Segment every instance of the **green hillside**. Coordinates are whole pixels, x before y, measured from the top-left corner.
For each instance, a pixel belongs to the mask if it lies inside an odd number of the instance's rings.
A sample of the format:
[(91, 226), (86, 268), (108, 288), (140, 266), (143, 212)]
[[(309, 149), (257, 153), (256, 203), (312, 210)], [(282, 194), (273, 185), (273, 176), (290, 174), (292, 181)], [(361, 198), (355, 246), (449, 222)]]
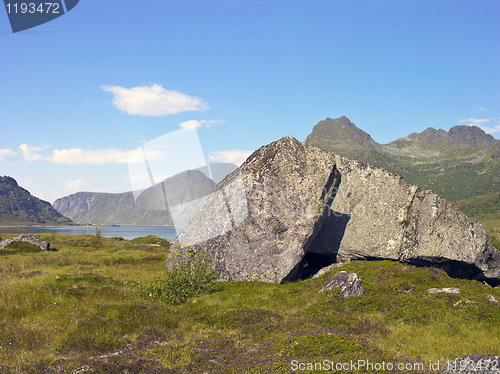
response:
[[(172, 305), (143, 291), (166, 276), (164, 262), (169, 247), (102, 238), (98, 247), (93, 236), (71, 236), (59, 234), (43, 234), (40, 239), (49, 240), (57, 252), (20, 253), (7, 249), (0, 256), (0, 373), (206, 373), (290, 373), (293, 363), (368, 361), (375, 363), (406, 363), (422, 370), (414, 372), (430, 373), (429, 362), (439, 362), (442, 371), (446, 362), (467, 354), (498, 354), (498, 337), (500, 333), (500, 290), (475, 281), (452, 279), (440, 270), (414, 267), (392, 262), (352, 262), (320, 278), (281, 285), (253, 282), (218, 283), (208, 292), (179, 305)], [(365, 295), (341, 301), (337, 291), (318, 293), (329, 276), (340, 270), (355, 271), (364, 282)], [(425, 294), (426, 290), (433, 287), (459, 287), (461, 294)], [(362, 369), (341, 371), (346, 373), (371, 372)], [(306, 370), (299, 372), (312, 373), (320, 371)]]

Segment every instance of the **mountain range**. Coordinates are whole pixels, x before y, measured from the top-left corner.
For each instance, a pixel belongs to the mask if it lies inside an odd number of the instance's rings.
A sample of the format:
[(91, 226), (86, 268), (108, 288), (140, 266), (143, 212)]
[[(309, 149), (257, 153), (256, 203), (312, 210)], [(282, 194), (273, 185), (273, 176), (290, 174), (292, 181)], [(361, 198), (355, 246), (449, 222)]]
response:
[(480, 128), (473, 126), (456, 126), (447, 131), (440, 129), (429, 128), (420, 133), (414, 133), (386, 144), (380, 144), (373, 140), (371, 136), (351, 122), (346, 116), (333, 119), (329, 117), (315, 125), (312, 132), (306, 139), (307, 143), (349, 158), (367, 162), (402, 176), (408, 181), (423, 188), (432, 189), (449, 200), (454, 202), (467, 214), (475, 219), (487, 217), (490, 221), (494, 220), (497, 227), (500, 217), (500, 141), (487, 134)]
[(188, 170), (166, 179), (162, 182), (144, 190), (118, 193), (80, 192), (58, 199), (54, 203), (54, 208), (74, 221), (81, 224), (117, 224), (140, 225), (185, 225), (197, 211), (207, 195), (214, 189), (216, 183), (199, 170)]

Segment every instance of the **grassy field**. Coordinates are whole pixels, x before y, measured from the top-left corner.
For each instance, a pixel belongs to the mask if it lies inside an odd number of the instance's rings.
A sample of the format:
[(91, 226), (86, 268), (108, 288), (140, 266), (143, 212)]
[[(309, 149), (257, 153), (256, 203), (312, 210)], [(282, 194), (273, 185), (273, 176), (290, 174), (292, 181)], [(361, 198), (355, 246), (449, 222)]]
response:
[[(41, 234), (35, 236), (50, 242), (56, 252), (40, 252), (26, 246), (0, 251), (0, 373), (289, 373), (301, 363), (321, 363), (325, 360), (344, 362), (363, 360), (375, 363), (423, 364), (425, 368), (418, 373), (430, 372), (429, 363), (439, 363), (441, 371), (446, 361), (468, 354), (499, 354), (500, 341), (500, 290), (474, 281), (452, 279), (440, 270), (414, 267), (392, 262), (352, 262), (320, 278), (281, 285), (252, 282), (217, 283), (208, 293), (195, 297), (180, 305), (172, 305), (143, 291), (167, 277), (164, 262), (168, 252), (168, 244), (149, 239), (133, 241), (57, 234)], [(328, 277), (340, 270), (355, 271), (365, 283), (365, 295), (341, 301), (338, 292), (318, 293)], [(460, 287), (461, 294), (448, 295), (442, 294), (428, 295), (424, 292), (430, 287)], [(385, 372), (360, 368), (341, 372)], [(319, 370), (296, 371), (312, 373)]]

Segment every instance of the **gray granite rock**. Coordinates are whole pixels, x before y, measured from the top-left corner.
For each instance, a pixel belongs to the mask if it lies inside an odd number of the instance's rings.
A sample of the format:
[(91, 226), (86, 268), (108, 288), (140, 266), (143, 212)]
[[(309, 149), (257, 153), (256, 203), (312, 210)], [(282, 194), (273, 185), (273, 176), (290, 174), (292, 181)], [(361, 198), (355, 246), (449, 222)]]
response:
[(50, 251), (51, 250), (49, 242), (42, 241), (31, 235), (26, 234), (22, 234), (17, 236), (10, 239), (5, 239), (0, 241), (0, 249), (2, 249), (6, 246), (14, 242), (25, 242), (38, 246), (42, 250), (46, 251)]
[(364, 287), (363, 283), (356, 273), (343, 271), (340, 271), (326, 281), (320, 292), (326, 292), (331, 290), (334, 288), (340, 288), (341, 298), (344, 299), (349, 297), (360, 296), (364, 293)]
[[(483, 276), (492, 278), (500, 276), (500, 253), (492, 245), (487, 234), (482, 225), (469, 219), (450, 202), (430, 190), (424, 190), (408, 183), (401, 177), (366, 163), (337, 156), (337, 167), (341, 174), (342, 183), (331, 207), (334, 212), (346, 214), (349, 218), (338, 252), (339, 259), (345, 261), (356, 259), (389, 259), (419, 265), (430, 265), (443, 267), (454, 275), (468, 277)], [(328, 227), (322, 231), (330, 231)]]
[(206, 250), (215, 260), (220, 280), (254, 280), (279, 283), (293, 278), (304, 256), (307, 249), (321, 227), (324, 217), (325, 206), (329, 204), (340, 180), (333, 156), (314, 147), (302, 144), (292, 137), (286, 137), (254, 152), (241, 167), (223, 180), (216, 188), (198, 214), (174, 242), (171, 251), (172, 255), (167, 261), (167, 266), (173, 263), (174, 256), (189, 248), (196, 251)]
[(221, 280), (256, 280), (276, 283), (313, 276), (318, 270), (333, 263), (361, 259), (388, 259), (412, 264), (441, 267), (453, 275), (478, 279), (500, 277), (500, 254), (492, 245), (487, 234), (481, 225), (470, 220), (452, 204), (432, 191), (424, 190), (408, 183), (401, 177), (366, 163), (348, 159), (300, 142), (290, 136), (258, 149), (235, 171), (218, 184), (200, 211), (174, 242), (167, 266), (171, 265), (175, 256), (189, 249), (196, 251), (205, 250), (214, 260)]

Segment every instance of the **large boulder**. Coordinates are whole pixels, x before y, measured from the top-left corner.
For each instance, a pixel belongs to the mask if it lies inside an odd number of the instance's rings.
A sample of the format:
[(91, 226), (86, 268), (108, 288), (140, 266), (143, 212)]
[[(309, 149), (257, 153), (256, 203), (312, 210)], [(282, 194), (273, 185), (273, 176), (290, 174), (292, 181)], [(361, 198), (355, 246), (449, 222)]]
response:
[(306, 251), (322, 224), (325, 206), (329, 204), (340, 181), (338, 172), (335, 166), (335, 157), (312, 146), (305, 146), (292, 137), (287, 137), (261, 148), (253, 153), (240, 168), (231, 174), (218, 185), (199, 213), (173, 243), (171, 256), (166, 262), (170, 265), (176, 256), (188, 247), (194, 251), (205, 250), (215, 259), (220, 279), (229, 280), (255, 280), (278, 283), (293, 278)]
[[(350, 219), (345, 228), (338, 252), (338, 259), (345, 261), (356, 259), (371, 259), (382, 258), (420, 265), (433, 265), (441, 267), (453, 275), (473, 278), (477, 276), (500, 277), (500, 253), (493, 247), (487, 234), (482, 225), (471, 220), (448, 201), (430, 190), (424, 190), (408, 183), (401, 177), (366, 163), (336, 156), (336, 166), (341, 174), (342, 182), (331, 208), (338, 216), (347, 215)], [(335, 225), (325, 225), (319, 238), (338, 228)]]
[(351, 160), (300, 142), (290, 136), (254, 151), (241, 167), (224, 179), (216, 188), (200, 211), (174, 242), (166, 266), (171, 266), (177, 256), (188, 250), (205, 251), (214, 259), (221, 280), (256, 280), (276, 283), (311, 276), (319, 269), (340, 260), (345, 261), (356, 259), (387, 259), (420, 265), (434, 265), (443, 267), (459, 276), (475, 278), (496, 277), (500, 276), (500, 254), (491, 244), (482, 226), (470, 220), (452, 204), (431, 191), (423, 190), (404, 181), (401, 177), (366, 163)]

